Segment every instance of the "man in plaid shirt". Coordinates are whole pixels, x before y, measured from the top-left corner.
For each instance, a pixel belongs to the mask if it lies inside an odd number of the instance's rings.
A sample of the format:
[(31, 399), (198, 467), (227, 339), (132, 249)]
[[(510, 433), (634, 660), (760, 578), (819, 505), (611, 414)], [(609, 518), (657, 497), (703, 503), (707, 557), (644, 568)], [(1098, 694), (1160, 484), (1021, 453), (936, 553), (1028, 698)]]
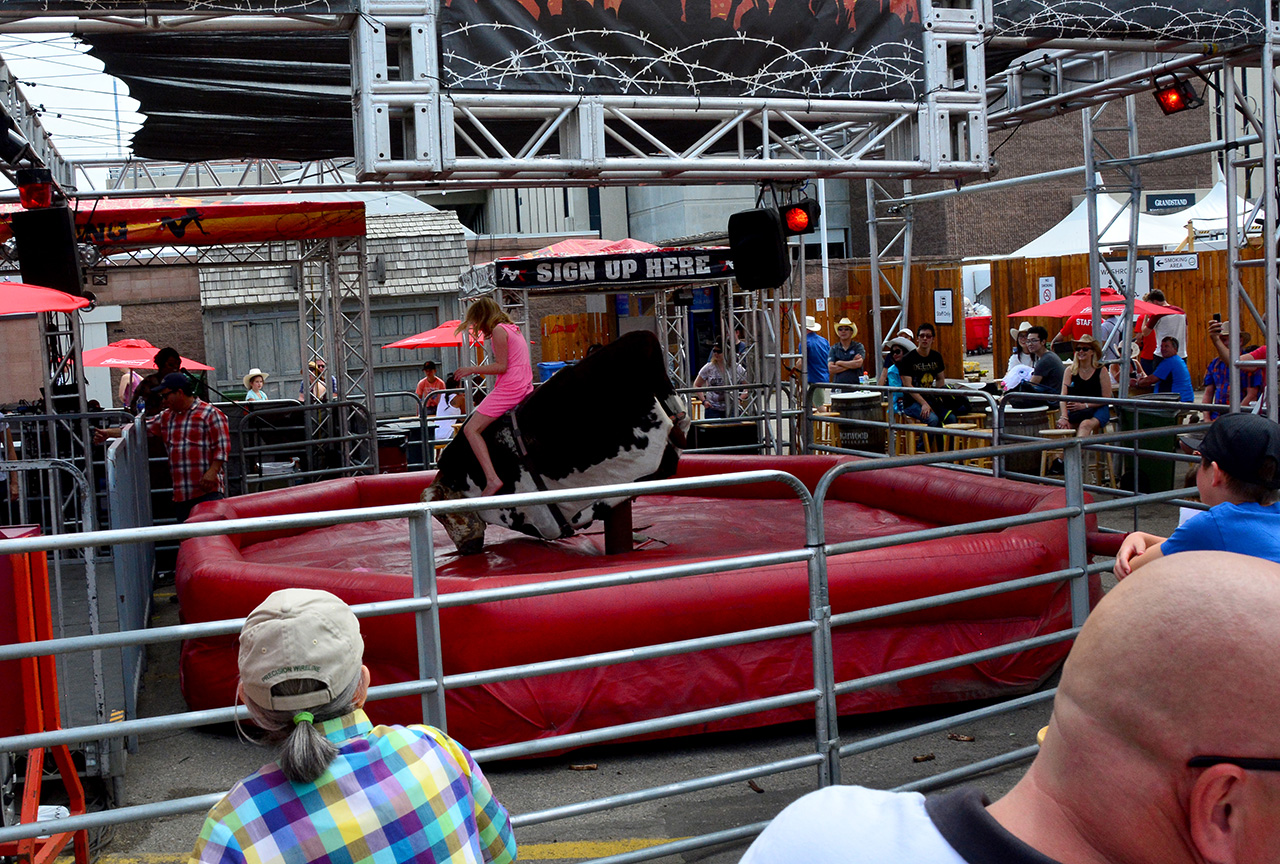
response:
[[(175, 372), (164, 376), (159, 389), (162, 411), (147, 422), (148, 433), (161, 438), (166, 443), (173, 484), (173, 496), (178, 522), (185, 522), (196, 504), (223, 498), (225, 490), (223, 471), (230, 445), (228, 420), (223, 412), (193, 395), (194, 383), (185, 373)], [(95, 430), (94, 443), (122, 435), (121, 428)]]

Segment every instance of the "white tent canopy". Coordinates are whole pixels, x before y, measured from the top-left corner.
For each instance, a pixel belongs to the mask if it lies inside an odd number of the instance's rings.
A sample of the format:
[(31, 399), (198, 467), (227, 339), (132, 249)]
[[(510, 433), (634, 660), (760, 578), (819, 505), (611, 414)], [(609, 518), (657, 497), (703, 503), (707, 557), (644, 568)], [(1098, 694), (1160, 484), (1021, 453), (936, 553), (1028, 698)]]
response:
[[(1225, 232), (1228, 224), (1227, 195), (1225, 183), (1219, 180), (1204, 198), (1191, 207), (1169, 214), (1144, 217), (1151, 222), (1164, 224), (1182, 231), (1185, 236), (1187, 222), (1191, 222), (1196, 232)], [(1236, 211), (1239, 224), (1243, 225), (1249, 214), (1249, 203), (1244, 199), (1237, 197)], [(1261, 211), (1257, 217), (1261, 218)]]
[[(1089, 237), (1087, 215), (1087, 201), (1082, 201), (1066, 217), (1039, 237), (1005, 257), (1040, 258), (1085, 253), (1089, 252)], [(1129, 236), (1130, 213), (1111, 197), (1101, 194), (1097, 199), (1098, 227), (1103, 230), (1099, 245), (1103, 247), (1127, 245)], [(1175, 246), (1186, 239), (1185, 218), (1181, 226), (1168, 221), (1171, 217), (1161, 217), (1139, 214), (1138, 241), (1141, 246)]]

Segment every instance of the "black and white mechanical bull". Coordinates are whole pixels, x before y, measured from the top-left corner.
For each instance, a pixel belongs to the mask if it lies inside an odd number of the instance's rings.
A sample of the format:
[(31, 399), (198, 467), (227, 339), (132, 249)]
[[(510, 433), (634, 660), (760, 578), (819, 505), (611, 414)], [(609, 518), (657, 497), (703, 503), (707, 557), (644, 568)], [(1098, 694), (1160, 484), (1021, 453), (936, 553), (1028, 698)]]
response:
[[(560, 370), (522, 403), (489, 426), (483, 433), (505, 494), (564, 489), (673, 477), (689, 426), (684, 401), (675, 392), (666, 372), (665, 355), (655, 335), (639, 330), (626, 335), (576, 364)], [(473, 554), (482, 551), (486, 521), (547, 540), (568, 537), (629, 499), (617, 498), (525, 507), (502, 507), (477, 513), (449, 514), (440, 519), (461, 554)], [(467, 439), (460, 435), (441, 453), (436, 480), (422, 493), (423, 502), (478, 497), (486, 482)]]

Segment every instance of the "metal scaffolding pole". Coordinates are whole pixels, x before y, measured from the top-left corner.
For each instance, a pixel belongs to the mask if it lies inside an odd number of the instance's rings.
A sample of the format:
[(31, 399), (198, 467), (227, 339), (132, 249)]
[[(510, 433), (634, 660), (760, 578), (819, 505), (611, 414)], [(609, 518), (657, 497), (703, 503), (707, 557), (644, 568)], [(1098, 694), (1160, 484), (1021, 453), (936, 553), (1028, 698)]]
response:
[[(1277, 420), (1280, 401), (1277, 397), (1277, 355), (1280, 344), (1277, 339), (1277, 291), (1280, 287), (1277, 273), (1277, 103), (1275, 67), (1276, 59), (1276, 24), (1273, 4), (1266, 3), (1266, 35), (1262, 55), (1262, 90), (1264, 214), (1264, 267), (1266, 342), (1266, 415), (1273, 421)], [(1238, 355), (1232, 359), (1238, 362)]]

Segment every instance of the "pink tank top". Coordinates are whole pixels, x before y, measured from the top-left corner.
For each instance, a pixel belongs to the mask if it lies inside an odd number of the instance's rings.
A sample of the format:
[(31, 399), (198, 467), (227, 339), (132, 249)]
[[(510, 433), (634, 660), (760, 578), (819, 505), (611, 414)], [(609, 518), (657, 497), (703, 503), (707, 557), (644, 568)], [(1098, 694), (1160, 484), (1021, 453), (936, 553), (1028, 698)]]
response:
[(519, 328), (512, 324), (504, 323), (497, 326), (504, 329), (508, 335), (507, 370), (496, 377), (494, 389), (477, 407), (477, 411), (487, 416), (498, 417), (515, 407), (533, 391), (530, 350)]

